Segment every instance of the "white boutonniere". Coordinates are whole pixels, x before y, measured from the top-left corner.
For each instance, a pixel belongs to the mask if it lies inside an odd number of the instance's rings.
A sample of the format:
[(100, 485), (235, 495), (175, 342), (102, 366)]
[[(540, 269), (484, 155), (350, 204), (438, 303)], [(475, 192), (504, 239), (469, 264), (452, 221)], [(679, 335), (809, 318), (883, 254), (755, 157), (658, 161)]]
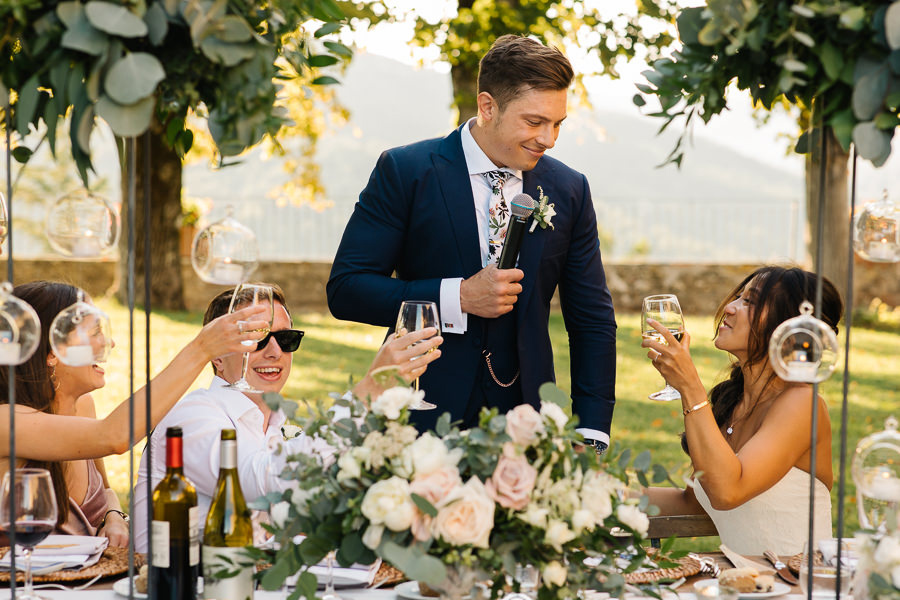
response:
[(540, 225), (543, 230), (549, 226), (552, 230), (554, 227), (551, 221), (553, 216), (556, 214), (553, 203), (549, 203), (549, 197), (544, 194), (541, 186), (536, 186), (539, 193), (538, 204), (533, 213), (533, 220), (529, 232), (533, 232), (536, 226)]
[(284, 440), (289, 440), (299, 436), (302, 432), (301, 428), (295, 425), (289, 424), (284, 424), (281, 429), (283, 436)]

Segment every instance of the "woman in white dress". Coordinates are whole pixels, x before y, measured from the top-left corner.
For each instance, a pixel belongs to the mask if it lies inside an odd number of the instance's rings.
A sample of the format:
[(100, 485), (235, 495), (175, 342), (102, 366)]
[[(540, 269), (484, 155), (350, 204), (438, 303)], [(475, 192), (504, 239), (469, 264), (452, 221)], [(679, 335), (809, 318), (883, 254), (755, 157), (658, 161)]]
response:
[[(715, 346), (733, 356), (730, 376), (707, 393), (700, 380), (690, 354), (690, 336), (687, 332), (680, 343), (658, 323), (653, 326), (666, 337), (668, 345), (645, 339), (643, 344), (659, 373), (681, 393), (685, 430), (681, 441), (697, 475), (686, 489), (655, 487), (647, 490), (651, 504), (659, 506), (662, 514), (710, 514), (724, 544), (742, 554), (761, 554), (765, 549), (788, 556), (799, 553), (808, 537), (810, 466), (815, 452), (815, 498), (814, 539), (831, 538), (831, 489), (833, 482), (830, 421), (825, 400), (817, 396), (818, 414), (815, 442), (811, 448), (812, 405), (812, 385), (786, 382), (777, 377), (768, 360), (768, 345), (775, 327), (798, 314), (803, 300), (814, 301), (817, 275), (800, 269), (768, 266), (749, 274), (725, 299), (716, 312)], [(821, 319), (836, 332), (842, 312), (842, 300), (833, 285), (824, 279)]]

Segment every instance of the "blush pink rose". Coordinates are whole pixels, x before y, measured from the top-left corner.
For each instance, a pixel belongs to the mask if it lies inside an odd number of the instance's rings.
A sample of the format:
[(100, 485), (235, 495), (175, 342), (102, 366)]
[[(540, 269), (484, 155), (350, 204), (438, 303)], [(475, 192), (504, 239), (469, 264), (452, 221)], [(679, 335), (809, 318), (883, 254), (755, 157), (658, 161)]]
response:
[(506, 432), (516, 444), (527, 447), (534, 443), (540, 434), (544, 432), (544, 426), (541, 415), (529, 404), (522, 404), (517, 406), (506, 414)]
[(485, 485), (488, 495), (503, 507), (518, 510), (524, 509), (529, 503), (538, 472), (528, 462), (524, 456), (511, 456), (505, 453), (498, 461), (495, 471)]
[(481, 548), (488, 548), (490, 535), (494, 524), (495, 503), (487, 494), (483, 485), (477, 477), (472, 477), (465, 485), (459, 486), (449, 495), (434, 520), (432, 527), (435, 536), (454, 546), (472, 545)]
[(421, 496), (427, 500), (438, 509), (443, 501), (452, 490), (462, 484), (457, 467), (448, 465), (422, 476), (416, 476), (410, 484), (410, 492)]
[(433, 517), (416, 510), (416, 514), (414, 518), (410, 529), (413, 536), (417, 541), (424, 542), (430, 540), (432, 536), (432, 529)]

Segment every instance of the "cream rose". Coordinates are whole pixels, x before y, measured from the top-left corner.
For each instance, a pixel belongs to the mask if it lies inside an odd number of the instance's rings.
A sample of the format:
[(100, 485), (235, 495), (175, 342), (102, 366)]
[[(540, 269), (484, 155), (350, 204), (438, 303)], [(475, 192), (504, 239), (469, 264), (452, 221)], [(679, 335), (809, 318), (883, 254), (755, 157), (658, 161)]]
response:
[(900, 589), (900, 566), (892, 568), (891, 573), (892, 583), (895, 588)]
[(530, 404), (520, 404), (506, 414), (506, 432), (515, 443), (521, 446), (527, 447), (533, 444), (545, 430), (541, 416)]
[(290, 503), (282, 501), (271, 506), (269, 511), (272, 522), (276, 527), (281, 528), (285, 526), (289, 515)]
[(461, 457), (462, 449), (449, 450), (443, 440), (426, 431), (407, 448), (412, 461), (413, 471), (416, 476), (429, 474), (447, 466), (456, 467)]
[(385, 526), (393, 531), (400, 531), (410, 528), (415, 512), (415, 508), (410, 496), (409, 482), (397, 476), (388, 479), (377, 482), (368, 489), (364, 497), (361, 507), (361, 512), (372, 524)]
[(380, 545), (384, 530), (384, 525), (377, 525), (370, 523), (363, 534), (362, 539), (363, 544), (368, 548), (374, 550)]
[(561, 587), (565, 585), (567, 578), (567, 570), (559, 561), (552, 561), (546, 565), (542, 571), (542, 575), (545, 582), (556, 586)]
[(575, 534), (568, 526), (565, 522), (559, 520), (551, 519), (545, 533), (545, 543), (549, 544), (559, 552), (562, 552), (562, 546), (575, 538)]
[(533, 503), (528, 505), (526, 509), (517, 515), (519, 519), (531, 525), (542, 529), (546, 528), (550, 509), (539, 507)]
[(541, 416), (554, 422), (559, 430), (563, 430), (568, 422), (569, 418), (562, 409), (556, 404), (552, 402), (542, 402), (540, 412)]
[(450, 492), (462, 484), (457, 467), (447, 465), (427, 475), (421, 476), (417, 475), (410, 485), (410, 491), (423, 497), (436, 507), (442, 506), (443, 502)]
[(417, 511), (410, 529), (414, 538), (418, 541), (422, 542), (430, 540), (432, 536), (432, 528), (433, 518), (430, 516), (419, 511)]
[(900, 564), (900, 539), (891, 535), (886, 535), (879, 542), (873, 556), (874, 561), (882, 568), (889, 567), (895, 565)]
[(339, 469), (336, 477), (338, 481), (344, 481), (350, 479), (358, 479), (361, 474), (361, 469), (359, 464), (350, 451), (340, 456), (337, 462)]
[(594, 515), (590, 511), (582, 509), (574, 512), (572, 516), (572, 526), (576, 535), (580, 535), (584, 530), (591, 530), (596, 526), (597, 522)]
[(537, 475), (537, 471), (528, 462), (525, 456), (512, 456), (502, 455), (499, 460), (491, 477), (485, 484), (486, 492), (501, 506), (515, 510), (523, 510), (529, 503)]
[(649, 525), (649, 519), (645, 513), (641, 511), (638, 507), (634, 505), (622, 504), (617, 507), (616, 514), (619, 521), (641, 535), (646, 535)]
[(397, 386), (384, 391), (372, 404), (371, 409), (373, 413), (383, 416), (391, 420), (396, 420), (399, 416), (402, 409), (420, 401), (424, 398), (424, 391), (418, 390), (403, 386)]
[(449, 544), (459, 546), (470, 544), (482, 548), (489, 548), (489, 538), (494, 522), (495, 503), (488, 495), (483, 485), (477, 477), (473, 477), (465, 484), (454, 489), (446, 499), (445, 504), (439, 509), (433, 524), (434, 534)]

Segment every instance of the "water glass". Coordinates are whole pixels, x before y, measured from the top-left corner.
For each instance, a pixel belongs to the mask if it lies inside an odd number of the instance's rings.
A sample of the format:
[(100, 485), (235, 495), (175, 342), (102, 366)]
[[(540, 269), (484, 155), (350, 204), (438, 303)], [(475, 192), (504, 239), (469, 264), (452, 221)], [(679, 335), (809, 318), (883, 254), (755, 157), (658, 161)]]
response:
[[(799, 581), (801, 593), (805, 596), (820, 600), (831, 600), (839, 598), (845, 598), (849, 596), (852, 574), (848, 561), (843, 559), (839, 566), (835, 555), (826, 556), (822, 551), (817, 543), (813, 545), (813, 551), (809, 552), (808, 543), (804, 547), (799, 569)], [(841, 557), (849, 557), (849, 549), (845, 542), (841, 542)]]

